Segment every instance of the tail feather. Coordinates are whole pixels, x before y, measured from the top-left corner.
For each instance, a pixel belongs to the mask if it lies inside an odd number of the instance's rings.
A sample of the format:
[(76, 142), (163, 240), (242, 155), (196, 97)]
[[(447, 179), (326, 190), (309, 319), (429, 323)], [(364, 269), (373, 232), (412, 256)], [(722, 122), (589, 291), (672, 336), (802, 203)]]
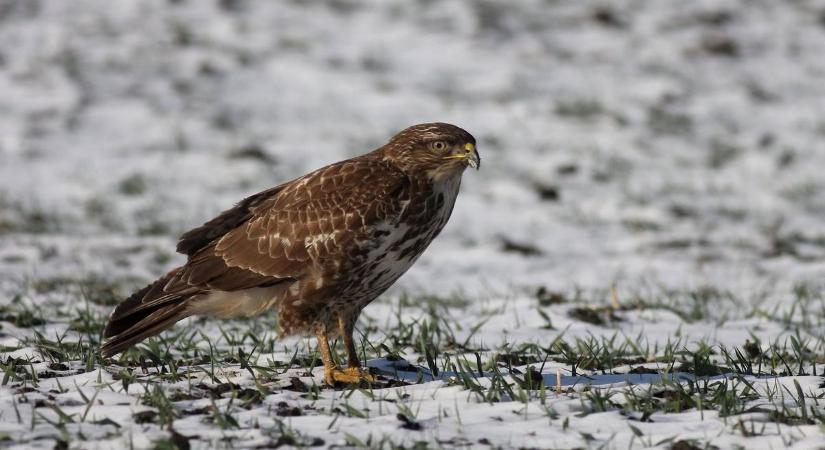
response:
[(190, 299), (198, 294), (198, 290), (184, 284), (179, 285), (175, 282), (180, 268), (173, 270), (153, 283), (136, 292), (118, 306), (112, 314), (102, 336), (110, 339), (101, 348), (101, 354), (105, 357), (109, 357), (126, 349), (149, 337), (156, 335), (171, 327), (178, 321), (191, 315)]
[(124, 330), (112, 337), (101, 347), (101, 353), (103, 357), (110, 357), (125, 350), (143, 340), (149, 337), (154, 336), (171, 327), (177, 322), (189, 316), (189, 306), (186, 301), (174, 304), (166, 304), (158, 307), (142, 318), (125, 325), (119, 325)]
[(162, 304), (176, 302), (182, 298), (191, 296), (199, 293), (199, 289), (189, 285), (184, 281), (180, 279), (181, 266), (172, 270), (152, 283), (134, 293), (118, 305), (111, 315), (109, 325), (104, 333), (105, 338), (118, 334), (109, 329), (112, 324), (136, 314), (143, 313), (147, 314)]

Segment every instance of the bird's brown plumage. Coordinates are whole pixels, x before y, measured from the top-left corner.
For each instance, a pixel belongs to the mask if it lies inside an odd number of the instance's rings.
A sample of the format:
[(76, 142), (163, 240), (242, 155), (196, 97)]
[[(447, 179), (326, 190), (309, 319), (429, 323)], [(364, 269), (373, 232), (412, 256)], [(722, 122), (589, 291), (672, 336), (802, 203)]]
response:
[[(370, 153), (321, 168), (302, 177), (248, 197), (210, 221), (182, 235), (176, 250), (189, 256), (187, 262), (136, 293), (116, 307), (103, 334), (110, 339), (103, 345), (102, 354), (109, 356), (167, 328), (183, 318), (198, 314), (229, 317), (254, 315), (276, 306), (282, 335), (313, 331), (326, 335), (343, 335), (351, 341), (352, 327), (361, 309), (383, 292), (411, 266), (447, 222), (460, 185), (461, 174), (468, 165), (477, 166), (479, 161), (474, 138), (463, 130), (450, 124), (437, 123), (412, 126), (396, 135), (386, 145)], [(350, 354), (350, 364), (358, 363)]]

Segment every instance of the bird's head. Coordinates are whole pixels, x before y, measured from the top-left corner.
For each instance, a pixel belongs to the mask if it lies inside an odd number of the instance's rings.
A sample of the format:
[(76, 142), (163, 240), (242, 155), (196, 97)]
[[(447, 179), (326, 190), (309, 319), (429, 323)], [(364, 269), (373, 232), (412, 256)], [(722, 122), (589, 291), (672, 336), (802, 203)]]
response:
[(429, 177), (436, 178), (459, 176), (468, 166), (479, 170), (480, 164), (480, 158), (476, 146), (475, 138), (466, 131), (456, 126), (445, 123), (427, 123), (412, 126), (395, 135), (382, 149), (386, 158), (404, 170), (428, 173)]

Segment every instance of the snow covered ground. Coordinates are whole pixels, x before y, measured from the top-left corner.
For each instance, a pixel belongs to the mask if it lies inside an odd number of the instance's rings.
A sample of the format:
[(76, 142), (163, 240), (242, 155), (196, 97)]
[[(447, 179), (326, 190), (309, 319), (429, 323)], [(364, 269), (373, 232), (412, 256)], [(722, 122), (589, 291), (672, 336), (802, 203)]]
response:
[[(0, 357), (5, 375), (0, 390), (0, 445), (17, 448), (120, 448), (325, 446), (380, 446), (592, 448), (821, 448), (825, 435), (825, 78), (825, 4), (818, 0), (622, 1), (613, 2), (472, 0), (449, 2), (394, 0), (367, 5), (348, 0), (266, 2), (249, 0), (61, 1), (0, 1)], [(271, 317), (251, 322), (191, 321), (125, 358), (103, 364), (94, 356), (101, 324), (115, 301), (184, 260), (173, 251), (177, 236), (243, 197), (331, 162), (369, 151), (409, 124), (430, 121), (453, 122), (477, 136), (483, 170), (467, 173), (451, 222), (419, 262), (390, 292), (364, 312), (365, 355), (382, 368), (398, 356), (419, 367), (448, 369), (442, 380), (369, 390), (323, 390), (311, 339), (273, 340)], [(676, 372), (708, 378), (697, 382), (615, 377), (627, 373)], [(554, 385), (557, 370), (564, 376), (560, 393)], [(478, 365), (491, 376), (474, 380)]]

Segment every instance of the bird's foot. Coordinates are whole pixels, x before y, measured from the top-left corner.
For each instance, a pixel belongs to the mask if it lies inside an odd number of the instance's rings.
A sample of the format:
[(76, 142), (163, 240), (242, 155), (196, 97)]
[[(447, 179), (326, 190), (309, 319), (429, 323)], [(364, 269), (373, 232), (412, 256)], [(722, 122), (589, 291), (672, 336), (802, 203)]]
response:
[(331, 386), (334, 386), (336, 382), (350, 384), (359, 384), (363, 382), (372, 383), (379, 381), (378, 378), (372, 375), (365, 369), (358, 367), (347, 367), (345, 368), (333, 367), (325, 370), (325, 382)]

